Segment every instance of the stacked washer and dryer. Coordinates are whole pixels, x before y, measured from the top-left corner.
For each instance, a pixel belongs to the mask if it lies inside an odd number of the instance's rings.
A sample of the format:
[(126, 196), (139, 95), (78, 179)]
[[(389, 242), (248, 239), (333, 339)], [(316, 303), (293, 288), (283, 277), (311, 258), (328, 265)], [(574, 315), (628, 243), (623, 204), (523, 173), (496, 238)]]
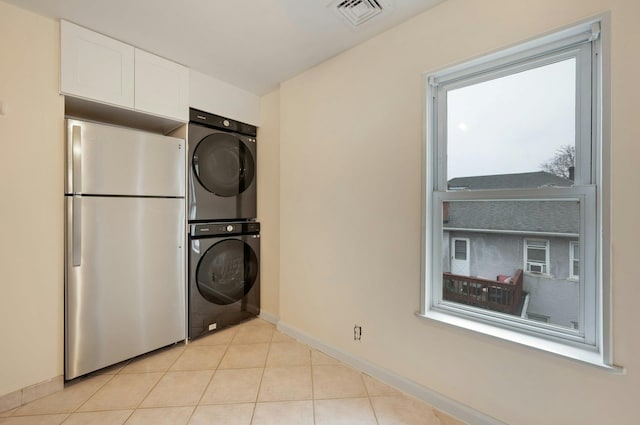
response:
[(188, 339), (196, 338), (211, 331), (229, 326), (258, 315), (260, 310), (260, 281), (259, 277), (260, 225), (256, 220), (257, 203), (256, 178), (256, 127), (195, 109), (190, 109), (190, 121), (188, 127), (188, 153), (189, 163), (188, 192), (189, 252)]

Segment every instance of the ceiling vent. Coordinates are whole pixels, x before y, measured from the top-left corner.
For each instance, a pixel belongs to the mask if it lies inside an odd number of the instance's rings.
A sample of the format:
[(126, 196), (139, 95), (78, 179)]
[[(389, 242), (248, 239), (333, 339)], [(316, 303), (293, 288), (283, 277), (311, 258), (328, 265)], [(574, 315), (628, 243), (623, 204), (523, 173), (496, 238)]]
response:
[(357, 26), (386, 11), (389, 7), (388, 3), (382, 0), (338, 0), (330, 4), (330, 7), (340, 16), (348, 21), (352, 26)]

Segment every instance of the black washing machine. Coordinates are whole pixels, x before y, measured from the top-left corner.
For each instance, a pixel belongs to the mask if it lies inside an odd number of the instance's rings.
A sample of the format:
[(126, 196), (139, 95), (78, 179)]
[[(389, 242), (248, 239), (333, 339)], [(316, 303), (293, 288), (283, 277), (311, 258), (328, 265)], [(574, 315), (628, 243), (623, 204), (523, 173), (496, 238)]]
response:
[(189, 160), (188, 221), (193, 222), (201, 222), (219, 220), (246, 220), (255, 219), (257, 215), (256, 166), (256, 141), (257, 127), (191, 108), (188, 130)]
[(260, 222), (215, 222), (191, 224), (189, 238), (189, 339), (196, 338), (211, 331), (229, 326), (258, 315), (260, 311), (260, 280), (259, 276), (260, 236)]

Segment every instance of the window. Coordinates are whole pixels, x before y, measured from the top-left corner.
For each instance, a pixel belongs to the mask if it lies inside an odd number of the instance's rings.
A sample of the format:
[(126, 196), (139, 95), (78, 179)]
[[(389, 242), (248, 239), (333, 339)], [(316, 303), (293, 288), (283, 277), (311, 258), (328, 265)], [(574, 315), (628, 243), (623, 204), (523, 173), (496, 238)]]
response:
[(570, 252), (569, 269), (569, 279), (579, 280), (579, 265), (580, 261), (579, 248), (579, 243), (573, 241), (569, 243)]
[[(427, 131), (425, 155), (425, 217), (422, 316), (598, 364), (605, 363), (602, 298), (602, 206), (595, 200), (603, 198), (602, 170), (600, 22), (592, 22), (498, 53), (427, 75)], [(468, 245), (474, 246), (473, 255), (468, 254)], [(567, 241), (571, 248), (567, 260)], [(580, 275), (580, 285), (574, 284)]]
[(549, 240), (525, 239), (525, 267), (527, 272), (543, 274), (549, 274)]
[(466, 261), (467, 259), (467, 245), (466, 241), (461, 239), (454, 240), (454, 242), (455, 247), (454, 250), (454, 258), (457, 260)]

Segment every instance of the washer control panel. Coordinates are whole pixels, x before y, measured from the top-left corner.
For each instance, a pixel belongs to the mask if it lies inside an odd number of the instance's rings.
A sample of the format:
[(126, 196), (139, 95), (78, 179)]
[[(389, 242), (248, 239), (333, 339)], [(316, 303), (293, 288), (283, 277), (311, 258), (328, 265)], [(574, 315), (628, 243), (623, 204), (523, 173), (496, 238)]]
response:
[(249, 234), (255, 234), (260, 232), (260, 222), (212, 222), (210, 223), (199, 223), (190, 225), (190, 235), (192, 238), (205, 237), (211, 237), (228, 235)]
[(253, 125), (234, 120), (210, 113), (196, 109), (190, 107), (190, 122), (202, 124), (212, 128), (215, 128), (227, 131), (236, 132), (244, 135), (256, 137), (257, 135), (257, 127)]

